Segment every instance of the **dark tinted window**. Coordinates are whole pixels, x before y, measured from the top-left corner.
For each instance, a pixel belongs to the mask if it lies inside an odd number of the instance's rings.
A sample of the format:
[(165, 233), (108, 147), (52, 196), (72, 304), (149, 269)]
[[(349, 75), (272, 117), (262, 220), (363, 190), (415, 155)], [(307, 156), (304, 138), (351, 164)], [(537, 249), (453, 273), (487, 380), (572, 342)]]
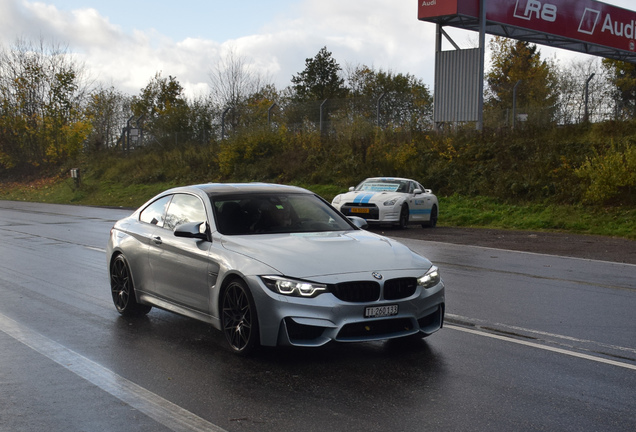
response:
[(172, 197), (172, 195), (168, 195), (155, 201), (145, 208), (140, 214), (140, 221), (162, 227), (164, 226), (166, 208)]
[(317, 197), (309, 194), (255, 194), (251, 195), (215, 196), (210, 197), (215, 211), (218, 231), (227, 235), (238, 235), (272, 233), (301, 233), (352, 230), (351, 225), (339, 214)]
[(204, 206), (201, 200), (195, 196), (187, 194), (175, 194), (168, 208), (164, 228), (173, 230), (178, 226), (184, 223), (193, 222), (203, 222), (207, 221), (207, 218)]

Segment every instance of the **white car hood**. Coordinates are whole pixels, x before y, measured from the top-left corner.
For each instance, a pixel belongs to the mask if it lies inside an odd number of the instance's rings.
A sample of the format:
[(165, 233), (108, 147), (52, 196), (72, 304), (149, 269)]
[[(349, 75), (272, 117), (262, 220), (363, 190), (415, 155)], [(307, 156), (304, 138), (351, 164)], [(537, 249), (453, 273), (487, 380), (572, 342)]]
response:
[(275, 234), (240, 236), (225, 236), (222, 245), (227, 249), (267, 264), (286, 276), (300, 278), (308, 278), (349, 273), (395, 270), (404, 270), (421, 269), (423, 274), (432, 264), (425, 258), (416, 254), (399, 242), (361, 230), (359, 231), (289, 234)]
[(361, 191), (354, 191), (352, 192), (348, 192), (340, 196), (340, 204), (351, 203), (358, 203), (356, 204), (365, 203), (382, 203), (395, 198), (405, 198), (408, 194), (397, 192), (381, 191), (383, 192)]

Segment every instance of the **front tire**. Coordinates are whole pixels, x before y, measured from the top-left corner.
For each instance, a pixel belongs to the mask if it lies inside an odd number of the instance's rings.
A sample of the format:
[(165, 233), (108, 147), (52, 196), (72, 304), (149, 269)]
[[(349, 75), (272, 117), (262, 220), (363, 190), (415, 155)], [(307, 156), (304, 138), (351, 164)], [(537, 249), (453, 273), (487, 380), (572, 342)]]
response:
[(115, 307), (121, 315), (128, 316), (139, 316), (144, 315), (150, 312), (151, 306), (141, 304), (137, 302), (134, 287), (131, 271), (127, 261), (124, 256), (120, 254), (115, 257), (111, 265), (110, 272), (111, 293)]
[(250, 291), (245, 282), (239, 279), (235, 279), (229, 283), (223, 292), (221, 299), (221, 309), (222, 329), (228, 343), (233, 352), (243, 355), (246, 355), (253, 351), (259, 344), (259, 330), (255, 304)]
[(408, 205), (404, 204), (401, 209), (399, 219), (398, 225), (400, 229), (405, 229), (408, 227), (409, 221), (409, 210)]

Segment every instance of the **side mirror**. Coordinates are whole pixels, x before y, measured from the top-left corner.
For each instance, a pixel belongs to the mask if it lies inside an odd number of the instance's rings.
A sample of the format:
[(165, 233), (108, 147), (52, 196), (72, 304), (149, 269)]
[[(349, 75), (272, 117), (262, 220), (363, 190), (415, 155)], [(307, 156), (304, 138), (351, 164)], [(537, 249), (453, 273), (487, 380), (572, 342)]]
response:
[(355, 190), (355, 186), (354, 188), (353, 186), (349, 188), (350, 193), (351, 192)]
[(360, 217), (354, 216), (348, 216), (348, 218), (357, 228), (362, 229), (366, 229), (368, 228), (368, 224), (366, 220)]
[(417, 188), (419, 189), (415, 189), (413, 192), (414, 195), (422, 194), (423, 193), (421, 189)]
[(208, 232), (208, 227), (206, 222), (191, 222), (189, 223), (185, 223), (180, 225), (175, 229), (174, 234), (177, 237), (188, 238), (192, 238), (200, 240), (211, 241)]

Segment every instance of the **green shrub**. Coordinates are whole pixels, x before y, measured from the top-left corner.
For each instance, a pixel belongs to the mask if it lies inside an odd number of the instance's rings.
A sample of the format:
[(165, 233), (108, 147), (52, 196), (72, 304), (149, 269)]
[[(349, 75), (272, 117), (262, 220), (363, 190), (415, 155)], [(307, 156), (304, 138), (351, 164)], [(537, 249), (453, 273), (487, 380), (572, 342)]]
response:
[(625, 204), (632, 205), (636, 204), (636, 146), (628, 143), (621, 149), (613, 147), (604, 154), (597, 154), (588, 158), (582, 166), (575, 171), (578, 176), (585, 181), (587, 188), (584, 194), (584, 202), (600, 204)]

